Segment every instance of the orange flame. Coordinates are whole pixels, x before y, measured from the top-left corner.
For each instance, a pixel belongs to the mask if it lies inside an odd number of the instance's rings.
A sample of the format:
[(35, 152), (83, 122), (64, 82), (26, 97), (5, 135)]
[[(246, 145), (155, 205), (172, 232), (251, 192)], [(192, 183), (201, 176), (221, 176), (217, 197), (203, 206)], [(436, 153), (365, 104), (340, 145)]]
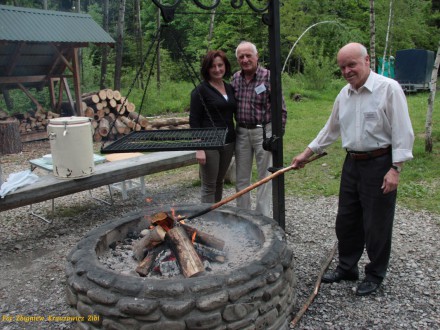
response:
[(194, 244), (196, 237), (197, 233), (195, 231), (192, 235), (192, 239), (191, 240), (193, 244)]

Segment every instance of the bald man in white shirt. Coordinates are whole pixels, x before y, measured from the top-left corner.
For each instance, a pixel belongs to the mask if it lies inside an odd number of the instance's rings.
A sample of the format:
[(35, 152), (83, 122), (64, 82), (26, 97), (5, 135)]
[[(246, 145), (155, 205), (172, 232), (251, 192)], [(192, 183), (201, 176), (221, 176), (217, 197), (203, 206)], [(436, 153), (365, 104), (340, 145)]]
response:
[(340, 49), (337, 56), (337, 62), (343, 76), (348, 83), (340, 92), (335, 100), (332, 112), (327, 122), (316, 137), (302, 153), (293, 158), (292, 165), (297, 169), (304, 168), (305, 160), (315, 153), (320, 154), (329, 145), (341, 137), (343, 147), (347, 153), (342, 169), (338, 209), (335, 228), (338, 241), (339, 263), (335, 270), (327, 271), (322, 278), (323, 283), (333, 283), (343, 280), (356, 281), (359, 277), (358, 263), (366, 246), (369, 262), (365, 267), (365, 277), (356, 289), (356, 295), (363, 296), (371, 294), (379, 288), (386, 274), (390, 256), (393, 221), (400, 173), (404, 162), (413, 158), (412, 152), (414, 136), (405, 95), (399, 84), (394, 80), (377, 74), (370, 70), (370, 61), (366, 48), (358, 43), (349, 43)]

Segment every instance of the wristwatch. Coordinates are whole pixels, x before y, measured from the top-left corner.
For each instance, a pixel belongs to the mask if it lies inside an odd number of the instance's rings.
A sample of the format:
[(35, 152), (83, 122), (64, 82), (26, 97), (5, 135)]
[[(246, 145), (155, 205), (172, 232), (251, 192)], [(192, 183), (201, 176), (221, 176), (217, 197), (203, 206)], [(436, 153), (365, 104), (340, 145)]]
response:
[(402, 171), (402, 167), (398, 166), (393, 164), (391, 167), (393, 169), (399, 173)]

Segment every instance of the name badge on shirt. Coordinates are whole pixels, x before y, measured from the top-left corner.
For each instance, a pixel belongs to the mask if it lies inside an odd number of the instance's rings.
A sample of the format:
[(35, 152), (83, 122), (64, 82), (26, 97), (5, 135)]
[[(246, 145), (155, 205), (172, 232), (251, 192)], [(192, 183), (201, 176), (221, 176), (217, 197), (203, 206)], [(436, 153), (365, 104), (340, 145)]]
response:
[(263, 84), (260, 85), (255, 88), (255, 91), (257, 95), (258, 95), (266, 91), (266, 86)]
[(378, 116), (377, 118), (377, 113), (375, 112), (365, 112), (364, 114), (364, 118), (366, 121), (377, 120)]

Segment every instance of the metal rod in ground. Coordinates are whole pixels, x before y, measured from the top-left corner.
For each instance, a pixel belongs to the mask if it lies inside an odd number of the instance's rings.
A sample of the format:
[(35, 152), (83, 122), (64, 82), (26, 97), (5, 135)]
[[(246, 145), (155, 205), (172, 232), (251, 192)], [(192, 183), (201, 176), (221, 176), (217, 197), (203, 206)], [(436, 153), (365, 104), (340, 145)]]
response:
[[(295, 168), (291, 165), (281, 169), (259, 181), (236, 193), (230, 196), (225, 198), (218, 202), (205, 209), (194, 214), (189, 216), (180, 217), (177, 219), (178, 221), (185, 220), (190, 220), (207, 213), (237, 198), (254, 189), (263, 184), (284, 173)], [(328, 154), (325, 151), (324, 153), (315, 155), (311, 157), (303, 163), (305, 164), (309, 163), (322, 157)]]

